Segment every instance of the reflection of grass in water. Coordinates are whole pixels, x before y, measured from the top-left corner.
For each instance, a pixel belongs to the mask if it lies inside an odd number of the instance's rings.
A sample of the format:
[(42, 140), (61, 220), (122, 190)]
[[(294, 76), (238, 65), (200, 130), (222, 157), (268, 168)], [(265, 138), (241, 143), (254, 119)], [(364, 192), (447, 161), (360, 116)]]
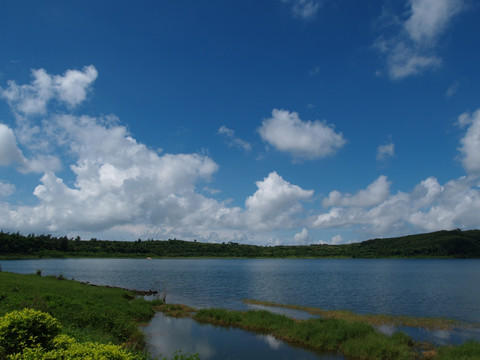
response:
[(348, 310), (325, 310), (320, 308), (308, 307), (286, 304), (279, 304), (274, 302), (246, 299), (243, 301), (247, 304), (258, 305), (291, 309), (308, 312), (312, 315), (319, 316), (326, 319), (340, 319), (348, 321), (358, 321), (365, 322), (373, 326), (390, 325), (399, 326), (420, 327), (428, 329), (449, 329), (462, 325), (466, 325), (454, 320), (439, 318), (419, 318), (407, 316), (397, 316), (381, 314), (358, 314)]

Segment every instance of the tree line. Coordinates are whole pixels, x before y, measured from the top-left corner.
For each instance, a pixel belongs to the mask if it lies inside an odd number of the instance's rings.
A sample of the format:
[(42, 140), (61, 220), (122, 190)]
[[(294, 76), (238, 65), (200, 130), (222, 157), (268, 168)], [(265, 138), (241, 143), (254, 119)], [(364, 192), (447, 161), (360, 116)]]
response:
[(480, 230), (474, 230), (462, 231), (458, 229), (449, 231), (439, 231), (430, 233), (411, 235), (401, 237), (369, 240), (358, 243), (339, 245), (310, 245), (296, 246), (292, 245), (264, 246), (241, 244), (233, 242), (223, 243), (207, 243), (174, 239), (162, 240), (112, 241), (93, 238), (81, 241), (80, 237), (73, 238), (31, 234), (25, 235), (0, 231), (0, 258), (6, 259), (13, 258), (91, 257), (167, 258), (178, 257), (204, 257), (213, 258), (217, 257), (232, 258), (412, 258), (480, 258)]

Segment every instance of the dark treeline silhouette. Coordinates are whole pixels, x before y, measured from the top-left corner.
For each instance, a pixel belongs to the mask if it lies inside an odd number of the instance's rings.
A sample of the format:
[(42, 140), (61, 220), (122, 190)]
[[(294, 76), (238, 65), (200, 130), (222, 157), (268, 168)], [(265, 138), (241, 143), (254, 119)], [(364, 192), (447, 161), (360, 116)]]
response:
[(285, 258), (289, 257), (310, 258), (470, 258), (480, 258), (480, 230), (474, 230), (462, 231), (458, 229), (450, 231), (443, 231), (392, 238), (367, 240), (363, 242), (341, 245), (270, 246), (245, 245), (231, 242), (227, 243), (207, 243), (186, 241), (173, 239), (165, 240), (110, 241), (94, 239), (83, 240), (79, 238), (55, 237), (51, 235), (39, 235), (31, 234), (26, 236), (19, 233), (11, 233), (0, 231), (0, 259), (19, 258), (88, 257), (130, 257), (134, 258), (159, 257), (221, 257), (244, 258)]

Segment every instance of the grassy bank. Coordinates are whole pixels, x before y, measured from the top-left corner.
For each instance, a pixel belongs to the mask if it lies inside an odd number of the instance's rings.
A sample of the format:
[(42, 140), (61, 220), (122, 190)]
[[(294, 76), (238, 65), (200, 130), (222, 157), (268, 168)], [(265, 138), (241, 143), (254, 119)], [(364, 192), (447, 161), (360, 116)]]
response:
[(236, 327), (251, 331), (270, 334), (286, 342), (315, 350), (327, 350), (341, 352), (348, 360), (416, 360), (421, 359), (444, 360), (469, 360), (480, 359), (480, 342), (470, 341), (458, 346), (451, 346), (435, 347), (430, 344), (418, 344), (402, 332), (398, 332), (390, 336), (381, 333), (368, 323), (351, 317), (347, 319), (321, 318), (302, 320), (298, 320), (263, 310), (252, 310), (244, 312), (221, 309), (203, 309), (196, 312), (194, 317), (197, 321), (227, 327)]
[(27, 308), (40, 310), (51, 315), (61, 323), (64, 333), (81, 342), (92, 341), (102, 343), (111, 343), (121, 345), (134, 351), (143, 351), (145, 347), (145, 337), (138, 327), (138, 323), (148, 321), (154, 314), (154, 306), (159, 305), (161, 301), (150, 302), (138, 297), (134, 291), (89, 285), (58, 277), (43, 277), (39, 275), (23, 275), (4, 272), (0, 272), (0, 317), (12, 311)]
[[(432, 344), (416, 343), (402, 331), (390, 336), (380, 333), (371, 324), (379, 324), (384, 320), (393, 320), (397, 324), (405, 318), (382, 316), (377, 318), (373, 315), (369, 316), (359, 315), (352, 312), (330, 311), (326, 313), (331, 318), (320, 318), (304, 320), (293, 319), (283, 315), (275, 314), (265, 310), (235, 311), (223, 309), (206, 309), (196, 310), (183, 305), (171, 304), (165, 304), (158, 309), (169, 316), (178, 317), (191, 317), (201, 323), (206, 323), (224, 327), (235, 327), (250, 331), (271, 335), (293, 345), (320, 351), (328, 350), (341, 353), (349, 360), (389, 360), (393, 359), (418, 360), (467, 360), (480, 359), (480, 343), (473, 341), (469, 341), (459, 346), (448, 346), (436, 347)], [(427, 319), (420, 319), (412, 326), (420, 326), (427, 325), (433, 328), (444, 328), (452, 325), (451, 321), (442, 319), (431, 322)], [(292, 305), (287, 307), (299, 310), (306, 309)], [(260, 304), (272, 306), (272, 303), (263, 302)], [(248, 301), (259, 304), (260, 302)]]
[(398, 326), (419, 327), (428, 329), (443, 330), (449, 329), (463, 325), (458, 321), (450, 319), (440, 318), (426, 318), (406, 316), (399, 316), (383, 314), (360, 314), (347, 310), (329, 310), (313, 307), (308, 307), (291, 304), (281, 304), (273, 302), (250, 299), (245, 299), (244, 303), (253, 305), (257, 305), (269, 307), (276, 307), (297, 310), (306, 312), (314, 316), (319, 316), (328, 319), (339, 319), (343, 320), (364, 322), (374, 326), (389, 325)]
[(247, 330), (271, 334), (278, 338), (287, 342), (314, 350), (321, 350), (338, 351), (344, 354), (347, 359), (370, 359), (374, 360), (389, 359), (407, 360), (416, 358), (416, 354), (412, 340), (403, 333), (398, 333), (391, 337), (379, 333), (371, 326), (362, 322), (351, 322), (335, 319), (321, 319), (297, 320), (281, 315), (262, 310), (251, 310), (246, 312), (232, 311), (221, 309), (204, 309), (197, 311), (194, 317), (197, 321), (224, 326), (238, 327)]

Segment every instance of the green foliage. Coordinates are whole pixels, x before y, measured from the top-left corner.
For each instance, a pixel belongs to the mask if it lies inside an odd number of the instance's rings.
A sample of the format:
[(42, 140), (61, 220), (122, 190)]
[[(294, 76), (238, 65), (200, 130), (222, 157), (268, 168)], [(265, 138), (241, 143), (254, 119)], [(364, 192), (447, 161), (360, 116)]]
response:
[(379, 360), (388, 359), (405, 360), (412, 359), (412, 343), (411, 339), (403, 333), (399, 333), (395, 334), (391, 337), (384, 335), (371, 332), (363, 337), (351, 337), (341, 344), (341, 351), (350, 358), (357, 359)]
[[(199, 355), (197, 354), (184, 354), (180, 351), (176, 351), (171, 358), (171, 360), (200, 360)], [(167, 360), (167, 358), (166, 357), (161, 360)]]
[(24, 310), (11, 312), (0, 318), (0, 343), (7, 354), (21, 352), (23, 348), (39, 346), (46, 349), (52, 348), (52, 342), (55, 336), (59, 334), (61, 330), (59, 322), (49, 314), (32, 309), (22, 309)]
[(133, 349), (141, 349), (145, 344), (144, 334), (137, 328), (136, 321), (148, 321), (154, 314), (154, 306), (158, 302), (150, 302), (136, 296), (135, 292), (123, 289), (103, 287), (84, 284), (69, 280), (58, 281), (55, 277), (39, 277), (35, 275), (23, 275), (4, 272), (0, 272), (0, 316), (17, 309), (30, 308), (49, 313), (62, 323), (65, 333), (82, 342), (93, 341), (117, 344), (128, 343)]
[(386, 239), (375, 239), (357, 243), (342, 245), (277, 246), (269, 247), (250, 245), (245, 245), (231, 242), (222, 244), (193, 242), (178, 240), (155, 241), (151, 240), (143, 241), (106, 241), (94, 239), (86, 241), (64, 237), (57, 238), (50, 235), (23, 235), (0, 232), (0, 258), (59, 257), (127, 257), (131, 258), (162, 257), (202, 257), (265, 258), (289, 258), (293, 257), (312, 258), (401, 258), (480, 258), (480, 230), (462, 231), (458, 230), (436, 232)]
[(480, 343), (473, 341), (469, 341), (457, 346), (450, 346), (442, 347), (438, 350), (438, 354), (435, 358), (435, 360), (469, 360), (480, 359)]
[(8, 360), (34, 360), (75, 359), (95, 360), (99, 359), (120, 360), (139, 360), (143, 358), (140, 355), (134, 354), (117, 345), (93, 343), (78, 343), (74, 342), (68, 346), (69, 347), (50, 350), (48, 351), (42, 348), (25, 348), (22, 353), (13, 354), (7, 357)]
[[(1, 332), (0, 342), (3, 346), (0, 354), (0, 358), (10, 360), (53, 360), (57, 359), (82, 360), (98, 360), (102, 359), (117, 360), (140, 360), (146, 357), (141, 355), (133, 353), (118, 345), (91, 342), (79, 343), (73, 338), (65, 334), (59, 334), (55, 336), (60, 330), (59, 322), (48, 314), (29, 309), (11, 312), (0, 318), (0, 328)], [(197, 354), (191, 355), (178, 352), (173, 355), (172, 360), (200, 360)], [(45, 335), (42, 339), (37, 334), (39, 330), (45, 330)]]

